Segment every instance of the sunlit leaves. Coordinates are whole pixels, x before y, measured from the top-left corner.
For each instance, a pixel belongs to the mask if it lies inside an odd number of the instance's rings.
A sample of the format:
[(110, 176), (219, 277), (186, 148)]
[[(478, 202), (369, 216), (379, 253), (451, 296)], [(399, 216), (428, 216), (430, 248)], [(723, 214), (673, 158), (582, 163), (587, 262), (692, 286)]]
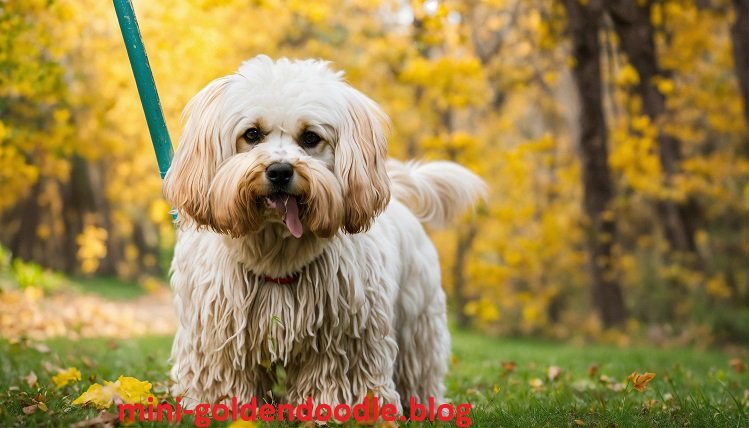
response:
[(140, 404), (145, 405), (152, 404), (156, 404), (156, 398), (151, 391), (152, 386), (150, 382), (142, 381), (132, 377), (121, 376), (114, 382), (104, 381), (104, 385), (97, 383), (93, 384), (82, 394), (71, 403), (75, 405), (90, 405), (99, 409), (106, 409), (110, 407), (114, 404)]
[(632, 372), (627, 379), (637, 391), (642, 392), (646, 389), (647, 385), (655, 378), (656, 374), (654, 373), (647, 372), (640, 374), (636, 372)]
[(53, 376), (52, 380), (57, 388), (61, 388), (67, 385), (72, 382), (76, 382), (81, 380), (81, 374), (79, 370), (75, 367), (71, 367), (65, 370), (60, 370), (57, 375)]

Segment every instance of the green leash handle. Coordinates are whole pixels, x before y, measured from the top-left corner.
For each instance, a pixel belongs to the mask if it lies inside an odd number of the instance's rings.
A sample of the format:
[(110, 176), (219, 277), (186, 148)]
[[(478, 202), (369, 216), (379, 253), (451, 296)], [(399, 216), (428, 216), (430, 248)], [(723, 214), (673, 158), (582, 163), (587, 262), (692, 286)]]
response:
[(173, 150), (153, 76), (139, 29), (131, 0), (113, 0), (114, 5), (125, 45), (136, 82), (138, 91), (145, 115), (150, 135), (156, 155), (161, 178), (163, 179), (170, 166), (173, 155)]

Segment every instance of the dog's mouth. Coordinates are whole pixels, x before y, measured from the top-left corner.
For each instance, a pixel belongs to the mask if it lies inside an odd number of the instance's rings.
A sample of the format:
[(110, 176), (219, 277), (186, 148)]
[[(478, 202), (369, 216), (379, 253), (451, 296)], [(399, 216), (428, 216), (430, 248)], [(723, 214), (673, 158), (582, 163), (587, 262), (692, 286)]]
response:
[(300, 218), (299, 200), (297, 196), (282, 192), (276, 192), (268, 195), (264, 198), (265, 203), (268, 208), (276, 211), (279, 215), (291, 234), (296, 238), (300, 238), (303, 233), (303, 227)]

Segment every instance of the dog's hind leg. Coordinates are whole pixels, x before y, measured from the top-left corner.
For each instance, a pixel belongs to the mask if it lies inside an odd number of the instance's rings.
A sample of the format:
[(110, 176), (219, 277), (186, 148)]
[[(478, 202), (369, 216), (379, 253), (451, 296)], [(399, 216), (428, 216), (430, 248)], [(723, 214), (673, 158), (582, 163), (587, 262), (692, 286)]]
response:
[(404, 408), (408, 407), (411, 399), (424, 404), (432, 397), (437, 405), (444, 403), (444, 378), (450, 353), (450, 335), (447, 327), (445, 294), (441, 288), (440, 275), (435, 253), (421, 252), (418, 260), (410, 264), (405, 276), (407, 280), (401, 287), (397, 310), (397, 323), (396, 327), (399, 350), (396, 365), (396, 387), (400, 395)]

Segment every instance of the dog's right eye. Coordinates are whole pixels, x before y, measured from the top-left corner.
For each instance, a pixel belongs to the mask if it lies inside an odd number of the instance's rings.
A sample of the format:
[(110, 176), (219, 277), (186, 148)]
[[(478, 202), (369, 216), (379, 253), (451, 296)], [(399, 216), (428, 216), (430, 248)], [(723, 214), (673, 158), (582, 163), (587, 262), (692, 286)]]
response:
[(259, 142), (263, 137), (263, 133), (259, 130), (256, 128), (249, 128), (244, 134), (244, 139), (249, 143), (253, 144)]

